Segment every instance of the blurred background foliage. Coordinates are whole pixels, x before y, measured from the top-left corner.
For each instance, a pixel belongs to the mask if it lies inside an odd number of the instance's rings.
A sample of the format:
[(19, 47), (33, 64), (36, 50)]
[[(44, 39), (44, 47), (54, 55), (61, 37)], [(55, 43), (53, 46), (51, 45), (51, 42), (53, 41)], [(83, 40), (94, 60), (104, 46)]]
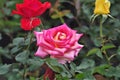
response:
[[(79, 34), (80, 33), (84, 33), (84, 35), (80, 41), (80, 43), (84, 45), (84, 47), (79, 54), (79, 55), (71, 64), (67, 64), (67, 65), (71, 71), (71, 72), (75, 73), (75, 79), (73, 80), (120, 80), (120, 27), (120, 0), (110, 0), (111, 4), (110, 13), (115, 19), (107, 18), (103, 25), (103, 34), (105, 35), (104, 40), (105, 38), (105, 45), (101, 46), (100, 38), (99, 33), (99, 17), (95, 19), (94, 23), (90, 23), (90, 19), (93, 13), (95, 0), (40, 0), (43, 1), (48, 1), (52, 3), (52, 7), (48, 10), (41, 16), (40, 17), (42, 20), (45, 29), (51, 28), (59, 25), (63, 23), (61, 22), (64, 22), (73, 29), (77, 30)], [(64, 69), (61, 65), (57, 65), (55, 64), (59, 64), (53, 60), (48, 59), (41, 59), (34, 56), (34, 52), (36, 51), (37, 47), (33, 47), (36, 46), (36, 41), (33, 37), (32, 42), (29, 35), (30, 33), (27, 31), (22, 30), (20, 27), (20, 16), (16, 15), (13, 16), (11, 13), (12, 10), (15, 9), (15, 4), (20, 2), (21, 4), (22, 0), (0, 0), (0, 80), (42, 80), (42, 75), (44, 74), (46, 67), (44, 64), (45, 61), (49, 61), (48, 64), (56, 73), (56, 80), (70, 80), (67, 78), (71, 78), (71, 77), (66, 70), (65, 72)], [(109, 65), (104, 55), (101, 50), (106, 50), (107, 54), (108, 55), (110, 64)], [(31, 43), (29, 49), (27, 48), (29, 44), (30, 41)]]

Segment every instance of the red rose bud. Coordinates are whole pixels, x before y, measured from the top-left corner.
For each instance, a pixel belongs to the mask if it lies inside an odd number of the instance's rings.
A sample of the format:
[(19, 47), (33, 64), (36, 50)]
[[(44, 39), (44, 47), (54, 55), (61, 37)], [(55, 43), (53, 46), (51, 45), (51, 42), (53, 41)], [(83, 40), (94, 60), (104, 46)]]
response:
[(39, 26), (39, 25), (41, 22), (42, 21), (38, 18), (22, 18), (21, 21), (21, 28), (25, 30), (31, 30), (37, 26)]
[(50, 80), (54, 80), (55, 76), (55, 73), (52, 71), (53, 70), (48, 67), (43, 77), (44, 79), (45, 80), (48, 78)]

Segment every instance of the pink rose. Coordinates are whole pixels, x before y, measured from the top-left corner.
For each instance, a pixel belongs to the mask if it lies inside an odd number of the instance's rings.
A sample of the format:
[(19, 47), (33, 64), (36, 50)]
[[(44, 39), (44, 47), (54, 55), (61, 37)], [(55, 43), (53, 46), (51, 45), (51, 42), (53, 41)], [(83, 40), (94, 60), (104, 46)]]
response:
[(77, 34), (75, 30), (70, 29), (66, 24), (62, 24), (64, 25), (61, 25), (57, 27), (51, 29), (45, 30), (44, 30), (41, 32), (37, 32), (35, 31), (34, 33), (37, 39), (37, 43), (38, 49), (36, 53), (35, 52), (35, 56), (39, 56), (39, 57), (43, 58), (49, 55), (52, 59), (53, 58), (57, 59), (59, 63), (63, 64), (67, 62), (69, 62), (70, 63), (73, 59), (74, 61), (75, 55), (76, 57), (81, 49), (82, 49), (83, 45), (81, 45), (78, 43), (79, 37), (80, 39), (83, 34)]

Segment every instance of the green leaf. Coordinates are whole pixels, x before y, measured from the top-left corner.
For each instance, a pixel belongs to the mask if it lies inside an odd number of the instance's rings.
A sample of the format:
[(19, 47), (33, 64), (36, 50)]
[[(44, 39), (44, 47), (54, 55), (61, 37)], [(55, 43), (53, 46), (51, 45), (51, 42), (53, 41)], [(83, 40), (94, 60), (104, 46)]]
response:
[(28, 60), (28, 64), (35, 65), (39, 65), (40, 66), (45, 62), (41, 59), (33, 58), (35, 59), (30, 59)]
[(83, 59), (81, 64), (78, 66), (77, 65), (77, 70), (85, 69), (89, 68), (94, 67), (95, 63), (93, 60), (89, 59)]
[(70, 65), (70, 70), (73, 75), (75, 74), (76, 71), (77, 73), (76, 68), (77, 67), (75, 63), (71, 62)]
[[(99, 46), (98, 47), (102, 44), (101, 43), (100, 39), (97, 39), (95, 36), (93, 39), (92, 37), (93, 43), (94, 41), (95, 46)], [(93, 35), (94, 34), (95, 35), (95, 33), (91, 34)]]
[(66, 17), (70, 18), (74, 18), (74, 15), (71, 13), (69, 13), (65, 15)]
[(101, 51), (99, 49), (98, 52), (96, 54), (99, 58), (103, 59), (103, 56)]
[(120, 79), (120, 66), (116, 66), (118, 67), (115, 67), (116, 71), (114, 76), (119, 77)]
[(107, 50), (108, 49), (115, 48), (115, 45), (111, 44), (108, 44), (104, 45), (101, 49), (101, 51)]
[(10, 54), (14, 54), (21, 50), (21, 48), (15, 47), (13, 48), (12, 48), (10, 52), (12, 53)]
[(28, 55), (27, 51), (24, 51), (20, 53), (15, 57), (16, 61), (23, 63), (25, 63), (27, 61), (29, 53)]
[(60, 67), (58, 66), (53, 66), (49, 64), (49, 67), (54, 71), (58, 73), (60, 73), (64, 70)]
[(4, 6), (3, 10), (6, 15), (10, 15), (11, 14), (11, 10), (9, 8), (5, 8)]
[(13, 39), (13, 45), (19, 46), (18, 45), (24, 44), (24, 38), (20, 37), (16, 37), (18, 38)]
[(64, 69), (63, 65), (58, 63), (56, 59), (54, 59), (48, 58), (47, 60), (46, 58), (46, 63), (52, 70), (56, 72), (61, 73)]
[(49, 63), (54, 66), (60, 65), (56, 59), (48, 58), (47, 59), (46, 57), (45, 62)]
[(76, 75), (76, 79), (83, 80), (85, 76), (83, 73), (78, 74)]
[(33, 58), (35, 59), (29, 59), (27, 60), (27, 64), (31, 65), (30, 66), (29, 69), (32, 70), (38, 69), (38, 68), (44, 64), (44, 61), (42, 59), (38, 58)]
[(84, 72), (76, 75), (77, 80), (96, 80), (93, 76), (92, 72), (88, 70), (85, 70)]
[(31, 77), (30, 75), (30, 80), (36, 80), (35, 77)]
[(56, 76), (56, 80), (69, 80), (68, 77), (64, 77), (60, 75), (56, 74), (55, 78)]
[(107, 64), (103, 64), (99, 66), (94, 68), (94, 69), (93, 73), (99, 73), (103, 75), (105, 74), (106, 70), (107, 69), (111, 66)]
[(77, 69), (76, 68), (76, 64), (72, 62), (70, 64), (70, 68), (73, 70)]
[(101, 50), (98, 48), (94, 48), (90, 50), (87, 54), (87, 56), (89, 56), (95, 54), (99, 51)]
[(11, 64), (7, 65), (7, 64), (3, 65), (0, 65), (0, 75), (2, 75), (6, 74), (9, 70), (9, 69), (11, 66)]
[(0, 0), (0, 8), (3, 8), (5, 3), (5, 0)]
[(112, 66), (106, 71), (105, 75), (109, 77), (114, 77), (112, 76), (116, 77), (120, 77), (120, 68), (116, 67), (112, 67)]
[(56, 13), (52, 14), (51, 17), (52, 19), (56, 19), (64, 16), (70, 17), (74, 17), (71, 15), (70, 16), (70, 11), (68, 10), (65, 10), (61, 11), (56, 11)]
[(7, 7), (11, 6), (15, 4), (15, 1), (7, 1), (6, 5)]
[(0, 55), (3, 55), (7, 58), (11, 59), (12, 58), (10, 54), (9, 56), (9, 50), (6, 48), (4, 48), (0, 47)]
[(90, 30), (89, 29), (87, 26), (82, 26), (84, 27), (81, 27), (80, 31), (86, 33)]

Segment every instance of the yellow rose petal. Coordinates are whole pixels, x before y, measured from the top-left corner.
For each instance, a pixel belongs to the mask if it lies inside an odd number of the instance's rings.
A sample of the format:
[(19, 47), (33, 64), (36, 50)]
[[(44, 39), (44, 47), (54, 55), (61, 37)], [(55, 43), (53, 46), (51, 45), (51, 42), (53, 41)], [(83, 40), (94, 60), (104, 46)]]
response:
[(110, 13), (109, 8), (110, 10), (110, 1), (108, 0), (96, 0), (95, 5), (94, 14), (109, 14)]

